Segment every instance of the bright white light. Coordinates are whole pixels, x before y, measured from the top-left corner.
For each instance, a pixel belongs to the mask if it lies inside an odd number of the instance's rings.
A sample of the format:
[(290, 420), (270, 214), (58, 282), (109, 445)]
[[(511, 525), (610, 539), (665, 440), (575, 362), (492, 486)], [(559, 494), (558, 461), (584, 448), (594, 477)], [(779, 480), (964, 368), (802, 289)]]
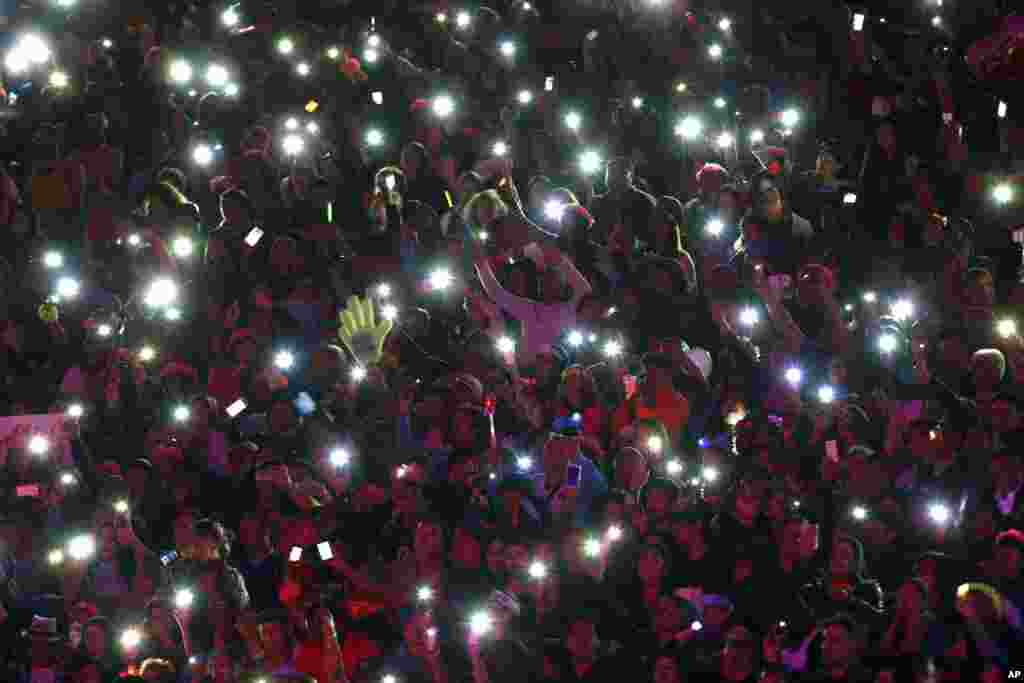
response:
[(129, 506), (127, 501), (123, 499), (115, 501), (114, 507), (116, 512), (120, 514), (127, 514), (129, 510)]
[(329, 458), (331, 463), (334, 467), (341, 468), (347, 466), (351, 460), (350, 455), (345, 449), (337, 448), (330, 452)]
[(706, 232), (712, 236), (717, 237), (721, 235), (724, 229), (724, 223), (719, 219), (712, 219), (707, 224), (705, 228)]
[(676, 86), (676, 92), (678, 93), (682, 93), (686, 92), (687, 88), (687, 84), (684, 82), (679, 82)]
[(59, 268), (63, 266), (63, 257), (61, 253), (57, 251), (49, 251), (44, 256), (44, 264), (47, 268), (54, 269)]
[(582, 153), (580, 157), (580, 168), (583, 173), (588, 175), (596, 173), (599, 171), (602, 165), (602, 160), (600, 154), (593, 150), (587, 150)]
[(728, 17), (723, 17), (718, 23), (718, 28), (722, 31), (729, 31), (731, 28), (731, 21)]
[(43, 39), (37, 35), (30, 34), (23, 37), (19, 42), (16, 49), (24, 55), (31, 64), (45, 64), (51, 57), (51, 51), (49, 47)]
[(929, 517), (935, 524), (944, 525), (948, 522), (951, 516), (950, 510), (945, 504), (939, 503), (932, 503), (928, 508), (928, 513)]
[(165, 307), (176, 301), (178, 294), (178, 287), (173, 281), (167, 278), (159, 278), (152, 282), (146, 294), (145, 302), (148, 306), (157, 307)]
[(380, 131), (375, 129), (372, 129), (367, 132), (366, 137), (367, 144), (371, 147), (375, 147), (380, 146), (383, 142), (383, 135)]
[(708, 50), (709, 56), (713, 59), (717, 59), (721, 58), (723, 51), (721, 45), (716, 43), (711, 45)]
[(179, 59), (173, 62), (170, 67), (170, 78), (176, 83), (181, 84), (188, 83), (193, 78), (193, 71), (192, 67), (187, 61)]
[(597, 340), (597, 335), (593, 333), (591, 333), (588, 337), (588, 341), (591, 343), (595, 343)]
[(193, 254), (194, 248), (192, 240), (187, 237), (178, 237), (173, 241), (172, 246), (175, 255), (179, 258), (188, 258)]
[(376, 48), (380, 46), (381, 40), (380, 36), (376, 34), (371, 34), (367, 39), (367, 44), (369, 47)]
[(756, 130), (751, 131), (749, 138), (752, 144), (758, 144), (764, 141), (765, 136), (764, 131), (759, 129), (754, 129)]
[(179, 609), (187, 609), (191, 607), (194, 601), (194, 592), (188, 589), (181, 589), (175, 592), (175, 606)]
[(1017, 334), (1017, 326), (1015, 321), (1011, 319), (1003, 319), (998, 322), (997, 327), (997, 331), (1000, 336), (1004, 338), (1008, 338)]
[(397, 318), (398, 314), (398, 308), (394, 303), (389, 303), (382, 306), (381, 310), (381, 314), (384, 319), (393, 322)]
[(295, 45), (293, 40), (286, 37), (279, 40), (277, 44), (277, 48), (280, 53), (285, 55), (289, 55), (294, 51)]
[(499, 141), (494, 143), (492, 151), (495, 156), (501, 157), (505, 156), (508, 152), (508, 147), (506, 143), (502, 141)]
[(49, 564), (54, 565), (58, 565), (64, 562), (64, 554), (62, 550), (58, 549), (53, 549), (48, 554), (48, 560)]
[(523, 470), (527, 470), (531, 469), (533, 465), (533, 461), (531, 457), (527, 456), (519, 456), (516, 460), (516, 464), (518, 469)]
[(80, 561), (87, 559), (93, 555), (95, 551), (95, 540), (91, 535), (84, 534), (71, 538), (67, 548), (68, 554), (73, 560)]
[(879, 337), (878, 345), (881, 352), (887, 354), (893, 353), (899, 347), (899, 342), (895, 336), (891, 334), (886, 334)]
[(447, 95), (440, 95), (434, 98), (432, 108), (435, 115), (441, 118), (446, 118), (454, 112), (455, 106), (453, 99)]
[(661, 437), (656, 435), (648, 437), (647, 444), (647, 449), (653, 453), (661, 453), (663, 446), (663, 441)]
[(497, 347), (498, 351), (505, 354), (514, 352), (516, 347), (515, 341), (508, 337), (502, 337), (497, 340)]
[(60, 71), (55, 71), (50, 74), (49, 81), (50, 86), (58, 89), (62, 89), (68, 87), (70, 80), (66, 72)]
[(386, 298), (390, 297), (392, 292), (390, 284), (386, 283), (382, 283), (377, 286), (376, 290), (378, 297), (382, 298)]
[(633, 98), (631, 104), (634, 109), (639, 109), (643, 107), (644, 103), (643, 98), (637, 96)]
[(676, 459), (671, 459), (666, 464), (666, 472), (671, 476), (677, 476), (681, 474), (683, 470), (682, 463)]
[(239, 23), (240, 17), (237, 11), (233, 8), (229, 8), (223, 12), (221, 16), (222, 23), (227, 27), (234, 27)]
[(621, 540), (623, 533), (622, 528), (617, 525), (613, 525), (608, 528), (606, 533), (606, 537), (608, 541), (615, 542)]
[(208, 68), (206, 74), (207, 83), (212, 87), (216, 88), (220, 88), (226, 85), (230, 77), (227, 68), (219, 64), (211, 64)]
[(800, 117), (799, 111), (795, 109), (787, 109), (782, 112), (781, 121), (785, 128), (790, 129), (794, 127), (799, 123)]
[(302, 137), (298, 135), (292, 134), (285, 137), (282, 143), (285, 154), (289, 156), (296, 156), (304, 150), (305, 143)]
[(367, 48), (363, 54), (363, 58), (365, 62), (369, 64), (373, 64), (377, 62), (379, 58), (379, 52), (375, 49), (371, 48)]
[(319, 125), (313, 121), (309, 121), (305, 127), (307, 132), (311, 135), (317, 135), (320, 130)]
[(943, 22), (942, 23), (942, 18), (939, 16), (934, 16), (931, 21), (932, 26), (935, 27), (941, 27)]
[(564, 204), (556, 200), (548, 200), (544, 206), (544, 212), (546, 219), (554, 221), (560, 221), (566, 208)]
[(610, 358), (616, 358), (622, 355), (623, 350), (621, 342), (614, 340), (608, 340), (604, 346), (604, 355)]
[(877, 301), (877, 293), (869, 291), (864, 293), (862, 297), (863, 301), (867, 303), (873, 303)]
[(156, 357), (156, 353), (154, 348), (150, 346), (143, 346), (140, 350), (138, 354), (139, 358), (142, 362), (148, 362), (152, 361)]
[(821, 403), (828, 404), (832, 403), (835, 398), (835, 392), (834, 388), (828, 385), (826, 385), (819, 388), (818, 393), (818, 399)]
[(855, 13), (853, 16), (853, 27), (854, 31), (862, 31), (865, 19), (865, 15), (862, 13)]
[(527, 105), (531, 103), (533, 98), (532, 92), (528, 90), (523, 90), (518, 93), (517, 97), (518, 101), (521, 105)]
[(713, 102), (714, 106), (719, 109), (725, 108), (726, 104), (726, 100), (721, 97), (717, 97)]
[(1008, 183), (1001, 183), (993, 189), (993, 197), (996, 202), (1000, 204), (1006, 204), (1013, 200), (1014, 193), (1013, 189)]
[(793, 386), (798, 386), (802, 383), (803, 373), (801, 369), (796, 367), (791, 367), (785, 371), (785, 378), (788, 383)]
[(195, 163), (200, 166), (207, 166), (212, 163), (214, 155), (212, 148), (206, 144), (199, 144), (194, 148), (192, 156)]
[(690, 628), (691, 630), (696, 631), (701, 631), (703, 627), (701, 622), (696, 620), (691, 623)]
[(28, 443), (28, 450), (35, 455), (42, 455), (49, 451), (50, 445), (49, 439), (41, 435), (33, 435)]
[(284, 126), (287, 131), (296, 131), (299, 127), (299, 123), (298, 119), (294, 117), (291, 117), (285, 120)]
[(190, 409), (184, 405), (180, 405), (174, 408), (173, 417), (175, 421), (180, 422), (186, 422), (190, 417)]
[(581, 346), (584, 342), (584, 338), (581, 332), (575, 330), (570, 332), (567, 338), (568, 343), (572, 346), (577, 348)]
[(339, 48), (335, 47), (330, 47), (326, 52), (327, 57), (331, 60), (335, 61), (339, 59), (341, 53)]
[(468, 12), (464, 11), (459, 11), (456, 16), (456, 24), (458, 28), (465, 29), (470, 25), (471, 21), (471, 16)]
[(584, 554), (588, 557), (594, 558), (600, 555), (602, 548), (601, 542), (595, 538), (589, 538), (584, 541), (583, 548)]
[(165, 312), (165, 317), (168, 321), (172, 321), (172, 322), (180, 320), (182, 316), (181, 310), (175, 307), (168, 307)]
[(76, 480), (74, 475), (70, 472), (66, 472), (61, 475), (60, 479), (60, 483), (65, 486), (70, 486), (74, 484)]
[(477, 612), (472, 615), (470, 619), (470, 628), (472, 633), (477, 636), (483, 635), (489, 632), (493, 625), (491, 616), (485, 612)]
[(741, 311), (739, 318), (740, 323), (748, 327), (751, 327), (757, 324), (759, 320), (759, 315), (756, 309), (748, 307)]
[(136, 629), (130, 628), (125, 630), (122, 634), (120, 642), (125, 649), (132, 650), (139, 646), (141, 642), (141, 633)]
[(565, 124), (571, 131), (578, 131), (582, 123), (582, 116), (577, 112), (569, 112), (564, 119)]
[[(306, 77), (310, 75), (311, 71), (311, 67), (309, 63), (305, 62), (300, 62), (296, 67), (297, 74), (301, 77)], [(367, 59), (368, 62), (376, 61), (375, 57), (373, 60)]]
[(385, 674), (381, 679), (381, 683), (397, 683), (397, 677), (392, 674)]
[(864, 507), (859, 505), (852, 507), (851, 514), (854, 519), (858, 521), (863, 521), (867, 518), (868, 514), (867, 509)]
[(539, 561), (534, 561), (529, 565), (528, 572), (530, 578), (537, 580), (541, 580), (547, 577), (548, 571), (546, 565)]
[(914, 308), (913, 303), (906, 299), (899, 299), (890, 306), (890, 313), (897, 321), (903, 321), (912, 317), (914, 313)]
[(438, 23), (442, 23), (442, 24), (447, 22), (447, 16), (444, 12), (440, 12), (436, 14), (435, 19)]
[(417, 600), (421, 602), (430, 602), (433, 598), (433, 589), (429, 586), (422, 586), (417, 589)]
[(67, 410), (67, 416), (77, 419), (82, 417), (84, 413), (84, 409), (81, 403), (74, 403), (69, 406)]
[(112, 329), (111, 325), (105, 323), (97, 326), (97, 335), (103, 338), (109, 337), (112, 333)]
[(113, 46), (113, 42), (110, 38), (106, 38), (101, 41), (101, 46), (105, 49), (111, 49)]
[(700, 120), (693, 116), (686, 116), (677, 126), (675, 130), (676, 134), (688, 140), (692, 140), (698, 137), (702, 131), (702, 124)]
[(734, 142), (734, 139), (733, 135), (727, 132), (722, 132), (718, 137), (716, 141), (717, 146), (722, 149), (726, 149), (732, 146)]
[(239, 86), (233, 83), (229, 83), (224, 90), (224, 94), (229, 97), (236, 97), (239, 93)]
[(367, 375), (367, 371), (365, 367), (361, 365), (356, 365), (351, 368), (350, 374), (351, 380), (357, 383), (361, 382), (365, 379)]
[(515, 55), (516, 51), (516, 46), (513, 42), (509, 41), (503, 41), (500, 46), (500, 51), (503, 56), (507, 58), (511, 58)]
[(1007, 114), (1007, 103), (1004, 101), (999, 101), (997, 107), (997, 114), (998, 118), (1005, 118)]
[(284, 350), (277, 352), (274, 359), (274, 363), (277, 368), (285, 371), (289, 370), (294, 366), (295, 360), (294, 354), (291, 351)]
[(703, 468), (702, 473), (703, 479), (708, 482), (712, 483), (716, 481), (719, 475), (719, 474), (716, 468), (708, 466)]
[(433, 290), (444, 290), (451, 286), (454, 280), (453, 276), (449, 270), (445, 268), (439, 268), (431, 271), (429, 278), (430, 285)]
[(129, 245), (134, 247), (138, 247), (141, 243), (141, 236), (137, 233), (131, 233), (127, 239)]
[(857, 194), (853, 193), (846, 193), (843, 199), (843, 203), (847, 205), (851, 205), (856, 204), (858, 198)]
[(189, 97), (193, 98), (197, 96), (198, 94), (197, 90), (193, 89), (190, 89), (187, 93)]
[(6, 70), (13, 74), (20, 74), (26, 71), (29, 67), (29, 62), (26, 56), (16, 48), (8, 53), (5, 59), (5, 66)]

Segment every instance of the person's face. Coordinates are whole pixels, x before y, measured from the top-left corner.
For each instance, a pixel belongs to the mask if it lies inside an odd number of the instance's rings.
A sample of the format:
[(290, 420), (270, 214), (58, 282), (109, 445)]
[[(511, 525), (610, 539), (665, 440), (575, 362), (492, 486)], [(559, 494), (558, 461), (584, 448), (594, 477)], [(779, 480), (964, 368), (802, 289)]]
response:
[(995, 356), (991, 355), (977, 355), (972, 359), (971, 368), (971, 372), (974, 383), (977, 388), (984, 390), (990, 389), (996, 386), (1000, 381), (1001, 369), (1000, 365)]
[(431, 523), (422, 523), (417, 527), (414, 541), (416, 554), (419, 557), (430, 558), (441, 557), (443, 552), (443, 538), (441, 529), (438, 525)]
[(851, 634), (843, 624), (833, 624), (824, 629), (822, 649), (823, 657), (826, 664), (830, 666), (840, 665), (848, 663), (854, 655), (854, 642)]
[(832, 291), (825, 273), (818, 269), (807, 269), (799, 274), (796, 291), (798, 303), (804, 306), (820, 306), (831, 300)]
[(456, 187), (456, 197), (459, 203), (473, 196), (477, 193), (481, 191), (481, 186), (477, 181), (468, 176), (463, 176), (458, 180)]
[(126, 481), (133, 497), (137, 500), (141, 499), (145, 492), (148, 480), (148, 474), (147, 470), (141, 467), (129, 467), (126, 472)]
[(853, 574), (855, 567), (855, 552), (853, 547), (848, 543), (841, 542), (834, 545), (831, 560), (830, 566), (832, 574), (836, 576), (849, 576)]
[(530, 551), (527, 546), (518, 544), (506, 545), (504, 562), (508, 572), (525, 572), (530, 563)]
[(83, 636), (83, 641), (87, 654), (93, 659), (98, 660), (103, 658), (105, 654), (107, 645), (106, 631), (100, 626), (96, 625), (90, 625), (85, 630)]
[(763, 191), (760, 200), (760, 208), (763, 214), (771, 220), (775, 221), (780, 220), (783, 214), (783, 205), (782, 196), (779, 190), (772, 185), (771, 187)]
[(650, 548), (644, 548), (637, 561), (637, 572), (640, 579), (647, 584), (655, 584), (661, 580), (664, 575), (665, 569), (665, 562), (661, 555), (656, 549)]
[(594, 657), (594, 647), (596, 639), (596, 633), (594, 625), (588, 621), (584, 620), (577, 620), (570, 625), (567, 636), (566, 648), (570, 654), (575, 658), (584, 659), (590, 659)]
[(578, 452), (578, 439), (562, 437), (560, 438), (550, 438), (545, 445), (544, 454), (544, 469), (546, 482), (560, 483), (564, 479), (567, 467)]
[(268, 622), (260, 625), (259, 630), (260, 640), (264, 650), (272, 656), (285, 656), (287, 653), (288, 645), (284, 628), (279, 622)]
[(674, 658), (667, 656), (661, 656), (656, 660), (654, 670), (654, 683), (680, 683), (678, 666)]
[(617, 481), (620, 487), (629, 491), (637, 491), (645, 485), (649, 477), (649, 469), (642, 455), (632, 450), (625, 450), (619, 457), (616, 472)]
[(402, 169), (408, 179), (412, 180), (416, 178), (421, 168), (421, 155), (415, 148), (407, 147), (402, 151), (400, 163)]
[(231, 225), (249, 225), (251, 221), (247, 211), (240, 202), (229, 200), (221, 202), (221, 212), (224, 222)]
[(1014, 580), (1019, 577), (1021, 566), (1021, 553), (1020, 549), (1014, 546), (1006, 545), (996, 546), (994, 558), (997, 571), (1001, 579)]
[(745, 520), (753, 520), (760, 512), (761, 502), (761, 498), (754, 485), (748, 482), (740, 482), (735, 501), (735, 511), (738, 517)]
[(465, 569), (479, 569), (481, 561), (481, 547), (478, 540), (461, 528), (457, 528), (454, 535), (452, 553), (454, 563), (459, 567)]
[(655, 631), (659, 634), (668, 634), (677, 632), (682, 628), (683, 616), (683, 612), (682, 608), (674, 598), (667, 595), (663, 595), (658, 599), (654, 619)]
[(485, 227), (491, 225), (497, 217), (497, 212), (496, 207), (488, 202), (483, 202), (475, 208), (477, 221), (479, 222), (480, 226)]
[(493, 574), (497, 575), (503, 573), (505, 570), (504, 544), (499, 540), (495, 540), (488, 546), (487, 555), (487, 563), (489, 571)]
[(436, 652), (439, 646), (439, 642), (436, 636), (429, 635), (435, 627), (431, 612), (418, 612), (407, 622), (403, 630), (404, 639), (410, 655), (419, 658), (426, 658)]
[(967, 284), (966, 295), (968, 302), (971, 306), (987, 308), (991, 307), (995, 302), (995, 290), (992, 278), (986, 274), (981, 274), (970, 278)]
[(632, 183), (632, 172), (628, 164), (612, 163), (607, 166), (605, 178), (607, 187), (611, 191), (620, 191), (629, 187)]

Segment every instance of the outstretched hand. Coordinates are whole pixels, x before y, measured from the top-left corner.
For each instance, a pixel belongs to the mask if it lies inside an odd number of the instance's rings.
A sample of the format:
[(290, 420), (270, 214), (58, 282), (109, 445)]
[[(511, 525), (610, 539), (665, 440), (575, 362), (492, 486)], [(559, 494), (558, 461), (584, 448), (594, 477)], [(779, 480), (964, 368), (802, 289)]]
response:
[(392, 328), (392, 322), (383, 318), (377, 323), (373, 302), (369, 299), (352, 296), (347, 300), (347, 306), (339, 315), (340, 323), (339, 338), (360, 365), (368, 365), (376, 362), (382, 357), (384, 341)]

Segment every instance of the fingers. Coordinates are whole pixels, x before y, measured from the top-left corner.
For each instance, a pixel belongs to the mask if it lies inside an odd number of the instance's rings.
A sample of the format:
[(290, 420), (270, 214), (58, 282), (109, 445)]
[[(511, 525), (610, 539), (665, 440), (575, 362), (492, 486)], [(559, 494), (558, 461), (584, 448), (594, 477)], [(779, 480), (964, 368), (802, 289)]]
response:
[(363, 321), (366, 328), (372, 329), (375, 325), (375, 308), (372, 300), (367, 298), (361, 299), (363, 317)]
[(343, 339), (350, 340), (358, 328), (355, 319), (350, 310), (346, 309), (340, 313), (341, 329), (341, 334)]

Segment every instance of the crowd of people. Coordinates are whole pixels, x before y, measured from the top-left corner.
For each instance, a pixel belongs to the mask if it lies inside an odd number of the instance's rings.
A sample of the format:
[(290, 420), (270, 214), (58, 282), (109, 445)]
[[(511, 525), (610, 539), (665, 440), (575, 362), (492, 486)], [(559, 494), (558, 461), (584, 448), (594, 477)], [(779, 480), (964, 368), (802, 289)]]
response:
[(0, 226), (8, 235), (0, 264), (0, 680), (16, 683), (268, 683), (291, 680), (324, 683), (590, 683), (634, 676), (656, 683), (699, 681), (993, 681), (1020, 676), (1024, 598), (1024, 328), (1018, 186), (1020, 95), (1003, 89), (1021, 29), (995, 7), (925, 17), (920, 30), (831, 2), (801, 18), (769, 6), (498, 1), (487, 7), (376, 2), (99, 4), (25, 3), (3, 23), (4, 87), (0, 109)]

